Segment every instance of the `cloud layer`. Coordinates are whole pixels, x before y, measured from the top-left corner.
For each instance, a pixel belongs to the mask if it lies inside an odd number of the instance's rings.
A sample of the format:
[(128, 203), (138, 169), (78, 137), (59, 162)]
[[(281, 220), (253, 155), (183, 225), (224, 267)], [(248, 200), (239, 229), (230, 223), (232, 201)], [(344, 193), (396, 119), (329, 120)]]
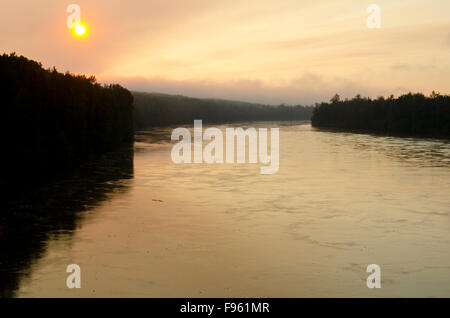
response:
[(87, 23), (91, 31), (86, 40), (75, 39), (65, 26), (67, 3), (44, 0), (3, 0), (0, 5), (0, 50), (7, 52), (15, 51), (42, 62), (47, 67), (56, 66), (59, 70), (96, 75), (102, 81), (119, 82), (132, 89), (176, 93), (204, 97), (228, 98), (273, 103), (310, 103), (328, 99), (336, 92), (347, 98), (359, 94), (373, 96), (395, 94), (410, 91), (420, 91), (427, 93), (434, 89), (449, 94), (450, 70), (450, 21), (448, 17), (450, 2), (445, 0), (380, 0), (376, 3), (382, 8), (382, 28), (374, 30), (366, 28), (366, 4), (356, 0), (331, 1), (293, 0), (278, 1), (274, 0), (217, 1), (197, 0), (139, 0), (127, 2), (116, 0), (76, 1), (82, 7), (82, 20)]

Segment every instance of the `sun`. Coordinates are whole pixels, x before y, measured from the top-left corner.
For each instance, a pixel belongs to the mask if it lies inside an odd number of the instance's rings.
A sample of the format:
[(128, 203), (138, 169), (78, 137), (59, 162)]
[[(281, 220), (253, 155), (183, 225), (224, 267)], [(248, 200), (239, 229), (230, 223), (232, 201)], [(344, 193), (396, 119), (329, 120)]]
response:
[(80, 24), (79, 24), (75, 26), (74, 31), (77, 36), (81, 36), (80, 37), (85, 35), (86, 33), (86, 27), (84, 25)]

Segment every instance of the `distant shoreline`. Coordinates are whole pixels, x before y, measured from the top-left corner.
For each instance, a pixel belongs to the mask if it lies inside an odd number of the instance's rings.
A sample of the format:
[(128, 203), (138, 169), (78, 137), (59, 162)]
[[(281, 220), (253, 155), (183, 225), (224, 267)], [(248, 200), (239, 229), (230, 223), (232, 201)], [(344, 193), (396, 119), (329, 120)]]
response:
[(358, 96), (351, 100), (341, 101), (337, 93), (329, 103), (318, 104), (314, 109), (311, 121), (313, 127), (333, 130), (364, 133), (375, 133), (381, 135), (389, 135), (403, 137), (418, 137), (446, 139), (450, 139), (450, 96), (433, 92), (431, 96), (427, 97), (420, 93), (414, 94), (410, 93), (396, 98), (392, 96), (386, 99), (381, 97), (375, 100)]
[(361, 134), (366, 135), (370, 135), (380, 137), (391, 137), (404, 138), (421, 139), (425, 139), (450, 140), (450, 137), (445, 135), (432, 135), (416, 134), (408, 133), (382, 132), (374, 130), (355, 129), (347, 128), (322, 127), (318, 126), (312, 126), (313, 129), (317, 131), (337, 133)]

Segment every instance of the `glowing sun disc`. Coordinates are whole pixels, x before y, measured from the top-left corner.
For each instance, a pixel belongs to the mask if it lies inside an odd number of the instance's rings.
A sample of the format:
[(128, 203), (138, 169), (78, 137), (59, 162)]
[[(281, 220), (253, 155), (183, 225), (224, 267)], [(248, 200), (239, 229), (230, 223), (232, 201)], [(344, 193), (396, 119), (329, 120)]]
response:
[(76, 25), (75, 29), (75, 33), (80, 36), (84, 35), (86, 31), (86, 29), (83, 25), (79, 24), (77, 25)]

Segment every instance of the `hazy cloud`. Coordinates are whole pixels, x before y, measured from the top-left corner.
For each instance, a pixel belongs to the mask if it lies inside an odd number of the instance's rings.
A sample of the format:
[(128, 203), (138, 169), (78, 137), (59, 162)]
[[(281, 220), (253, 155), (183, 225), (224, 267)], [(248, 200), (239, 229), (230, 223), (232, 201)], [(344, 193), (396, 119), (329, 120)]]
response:
[(398, 71), (403, 71), (408, 70), (410, 69), (410, 65), (403, 63), (395, 63), (397, 64), (393, 64), (391, 68), (393, 69), (391, 70)]
[(272, 86), (264, 83), (258, 80), (242, 80), (230, 82), (192, 81), (176, 81), (159, 78), (150, 79), (140, 78), (100, 78), (99, 80), (103, 82), (117, 82), (132, 90), (138, 91), (157, 92), (207, 98), (216, 98), (247, 101), (252, 102), (275, 104), (297, 104), (310, 105), (330, 98), (336, 93), (340, 94), (343, 98), (348, 97), (353, 97), (358, 94), (366, 96), (377, 96), (383, 92), (376, 88), (363, 86), (344, 79), (327, 80), (315, 74), (305, 74), (284, 85), (276, 86)]

